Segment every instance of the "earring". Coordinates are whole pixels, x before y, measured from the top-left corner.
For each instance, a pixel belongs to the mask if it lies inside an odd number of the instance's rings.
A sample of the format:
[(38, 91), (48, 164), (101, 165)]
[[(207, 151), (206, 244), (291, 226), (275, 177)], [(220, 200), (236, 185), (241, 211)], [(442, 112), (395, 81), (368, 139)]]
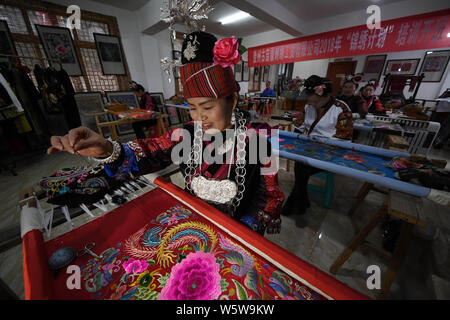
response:
[(231, 124), (234, 126), (236, 122), (236, 118), (235, 111), (233, 111), (231, 119)]

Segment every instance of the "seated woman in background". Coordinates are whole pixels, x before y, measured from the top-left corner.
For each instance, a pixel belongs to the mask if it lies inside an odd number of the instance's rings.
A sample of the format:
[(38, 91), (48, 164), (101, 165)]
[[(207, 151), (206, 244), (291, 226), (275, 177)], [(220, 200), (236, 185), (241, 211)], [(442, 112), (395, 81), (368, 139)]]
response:
[(366, 102), (360, 95), (356, 95), (356, 91), (358, 88), (359, 84), (356, 82), (358, 78), (355, 77), (351, 78), (347, 78), (343, 85), (342, 90), (342, 94), (336, 98), (345, 102), (349, 107), (352, 113), (359, 113), (363, 119), (368, 112), (368, 107)]
[[(143, 86), (133, 81), (131, 84), (131, 88), (137, 97), (139, 104), (139, 108), (142, 109), (152, 111), (157, 111), (152, 98), (149, 93), (145, 90)], [(137, 138), (140, 139), (145, 139), (146, 137), (145, 133), (143, 129), (151, 127), (156, 125), (157, 123), (156, 119), (151, 119), (147, 120), (139, 121), (131, 123)]]
[(261, 97), (275, 97), (275, 95), (274, 91), (271, 87), (271, 83), (272, 82), (268, 81), (266, 83), (266, 89), (261, 93)]
[[(307, 97), (307, 103), (304, 110), (294, 123), (296, 127), (296, 132), (307, 135), (314, 135), (329, 138), (335, 138), (351, 140), (353, 135), (353, 123), (352, 112), (346, 104), (331, 95), (332, 89), (331, 82), (327, 79), (314, 75), (305, 80), (304, 87), (304, 91)], [(310, 176), (322, 170), (295, 161), (295, 184), (293, 189), (282, 210), (282, 215), (288, 216), (294, 213), (300, 215), (296, 220), (296, 226), (302, 227), (301, 215), (305, 214), (306, 210), (310, 205), (307, 192), (307, 187)]]
[(375, 91), (378, 86), (379, 85), (373, 82), (368, 82), (365, 86), (361, 88), (360, 92), (360, 96), (364, 99), (367, 104), (368, 113), (383, 113), (384, 109), (382, 104), (378, 96), (374, 94)]

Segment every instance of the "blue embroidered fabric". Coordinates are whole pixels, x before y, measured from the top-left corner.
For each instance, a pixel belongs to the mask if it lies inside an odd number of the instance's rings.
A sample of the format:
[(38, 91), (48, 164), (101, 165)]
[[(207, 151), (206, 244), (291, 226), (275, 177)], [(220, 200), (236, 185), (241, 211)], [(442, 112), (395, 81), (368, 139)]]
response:
[(126, 144), (122, 144), (124, 155), (124, 160), (122, 164), (118, 167), (113, 166), (110, 164), (104, 164), (105, 171), (109, 176), (119, 180), (125, 180), (129, 172), (133, 170), (133, 171), (138, 172), (139, 170), (137, 162), (133, 152), (131, 148)]

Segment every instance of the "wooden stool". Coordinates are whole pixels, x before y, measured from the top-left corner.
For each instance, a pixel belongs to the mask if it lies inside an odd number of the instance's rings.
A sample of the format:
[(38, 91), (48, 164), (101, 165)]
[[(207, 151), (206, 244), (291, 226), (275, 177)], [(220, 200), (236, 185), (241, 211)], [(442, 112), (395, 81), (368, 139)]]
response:
[[(281, 122), (277, 125), (279, 126), (279, 130), (287, 131), (291, 131), (292, 129), (293, 122)], [(291, 160), (287, 159), (286, 160), (286, 171), (290, 172), (290, 164)]]
[(409, 148), (409, 144), (403, 137), (395, 135), (387, 135), (386, 137), (386, 141), (384, 147), (384, 148), (388, 149), (393, 148), (401, 150), (408, 150)]
[[(358, 247), (363, 244), (369, 248), (374, 250), (389, 260), (389, 265), (382, 284), (381, 289), (377, 297), (379, 299), (385, 299), (394, 280), (395, 275), (399, 268), (406, 249), (414, 224), (424, 228), (426, 219), (424, 213), (422, 199), (418, 197), (413, 196), (393, 190), (389, 190), (388, 195), (388, 199), (381, 207), (375, 215), (353, 238), (350, 243), (340, 256), (338, 257), (330, 268), (330, 272), (335, 274), (338, 270)], [(370, 233), (388, 214), (401, 220), (401, 231), (393, 254), (379, 248), (365, 240)]]

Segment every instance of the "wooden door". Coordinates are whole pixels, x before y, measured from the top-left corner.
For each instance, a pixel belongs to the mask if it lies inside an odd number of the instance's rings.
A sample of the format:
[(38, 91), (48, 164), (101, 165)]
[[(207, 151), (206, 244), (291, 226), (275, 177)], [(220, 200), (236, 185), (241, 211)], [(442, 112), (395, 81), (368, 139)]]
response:
[(332, 82), (332, 86), (333, 90), (331, 94), (336, 95), (340, 94), (342, 87), (342, 83), (345, 76), (350, 74), (354, 74), (355, 69), (356, 67), (357, 61), (341, 61), (337, 62), (329, 62), (328, 69), (326, 77), (328, 79)]

